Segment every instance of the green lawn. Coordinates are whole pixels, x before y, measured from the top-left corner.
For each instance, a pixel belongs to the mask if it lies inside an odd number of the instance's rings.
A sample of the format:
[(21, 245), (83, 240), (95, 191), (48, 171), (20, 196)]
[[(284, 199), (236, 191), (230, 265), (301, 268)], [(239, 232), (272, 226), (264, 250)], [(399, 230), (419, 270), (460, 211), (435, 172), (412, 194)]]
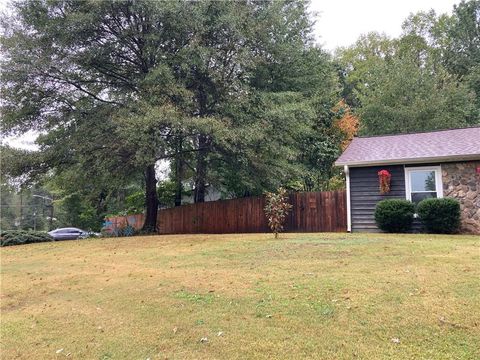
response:
[(263, 359), (310, 358), (321, 359), (480, 359), (480, 238), (471, 236), (339, 234), (282, 234), (278, 240), (267, 234), (243, 235), (189, 235), (99, 239), (25, 245), (1, 249), (1, 359), (242, 359), (246, 358)]

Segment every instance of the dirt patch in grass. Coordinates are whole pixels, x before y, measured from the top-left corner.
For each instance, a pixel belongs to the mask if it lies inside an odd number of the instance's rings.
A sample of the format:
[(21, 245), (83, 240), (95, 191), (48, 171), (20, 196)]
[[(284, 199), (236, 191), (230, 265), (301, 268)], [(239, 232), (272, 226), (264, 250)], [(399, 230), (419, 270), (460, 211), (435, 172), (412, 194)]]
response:
[(408, 359), (414, 358), (475, 359), (480, 357), (480, 238), (469, 236), (338, 234), (283, 234), (277, 241), (267, 234), (241, 234), (237, 235), (185, 235), (103, 239), (35, 244), (1, 249), (1, 312), (2, 358), (145, 359), (227, 359), (317, 358), (328, 359), (383, 358)]

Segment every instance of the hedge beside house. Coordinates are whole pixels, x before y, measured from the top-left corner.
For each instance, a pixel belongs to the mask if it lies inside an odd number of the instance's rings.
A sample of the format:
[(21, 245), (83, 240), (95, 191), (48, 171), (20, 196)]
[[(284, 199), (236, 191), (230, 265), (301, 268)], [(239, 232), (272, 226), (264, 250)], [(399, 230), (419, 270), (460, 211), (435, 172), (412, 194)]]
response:
[(428, 232), (446, 234), (458, 232), (460, 225), (460, 204), (457, 200), (450, 198), (431, 198), (423, 200), (418, 204), (417, 211), (420, 220)]
[(413, 203), (407, 200), (399, 199), (386, 199), (388, 200), (383, 200), (377, 203), (374, 215), (377, 226), (384, 231), (394, 233), (402, 233), (407, 232), (411, 229), (414, 217), (415, 208)]

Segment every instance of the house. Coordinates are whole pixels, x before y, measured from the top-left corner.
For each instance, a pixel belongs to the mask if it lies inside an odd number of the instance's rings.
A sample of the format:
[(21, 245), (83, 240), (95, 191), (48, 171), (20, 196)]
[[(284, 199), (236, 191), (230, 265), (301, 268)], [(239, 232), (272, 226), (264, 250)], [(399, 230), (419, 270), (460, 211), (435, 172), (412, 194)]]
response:
[[(416, 203), (423, 199), (431, 197), (448, 197), (458, 199), (461, 207), (461, 232), (480, 233), (480, 126), (475, 127), (407, 134), (365, 137), (356, 137), (336, 162), (336, 166), (343, 166), (346, 175), (348, 231), (357, 232), (378, 232), (374, 217), (375, 206), (380, 200), (397, 198), (410, 200)], [(379, 171), (388, 170), (390, 178), (390, 191), (382, 195), (379, 186)], [(416, 220), (416, 225), (418, 230), (419, 224)]]
[[(221, 200), (222, 198), (222, 192), (218, 190), (219, 189), (209, 184), (207, 184), (205, 191), (205, 197), (204, 201), (207, 202)], [(189, 182), (185, 182), (184, 185), (184, 189), (188, 189), (187, 194), (182, 195), (181, 203), (182, 205), (189, 204), (193, 204), (194, 202), (194, 198), (193, 181)]]

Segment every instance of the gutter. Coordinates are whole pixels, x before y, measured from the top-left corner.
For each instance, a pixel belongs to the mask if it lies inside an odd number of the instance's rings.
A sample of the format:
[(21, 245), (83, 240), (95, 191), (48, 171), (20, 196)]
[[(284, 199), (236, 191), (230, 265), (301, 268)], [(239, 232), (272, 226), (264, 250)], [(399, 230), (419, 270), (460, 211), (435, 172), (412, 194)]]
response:
[(335, 162), (335, 166), (366, 166), (389, 165), (414, 164), (444, 162), (464, 161), (475, 160), (480, 160), (480, 154), (471, 154), (473, 155), (440, 156), (434, 157), (414, 158), (392, 159), (379, 160), (369, 161), (354, 161), (350, 162), (338, 161)]
[(347, 232), (351, 232), (351, 212), (350, 193), (350, 182), (349, 169), (348, 165), (344, 165), (344, 170), (346, 177), (346, 194), (347, 200), (346, 198), (347, 206)]

